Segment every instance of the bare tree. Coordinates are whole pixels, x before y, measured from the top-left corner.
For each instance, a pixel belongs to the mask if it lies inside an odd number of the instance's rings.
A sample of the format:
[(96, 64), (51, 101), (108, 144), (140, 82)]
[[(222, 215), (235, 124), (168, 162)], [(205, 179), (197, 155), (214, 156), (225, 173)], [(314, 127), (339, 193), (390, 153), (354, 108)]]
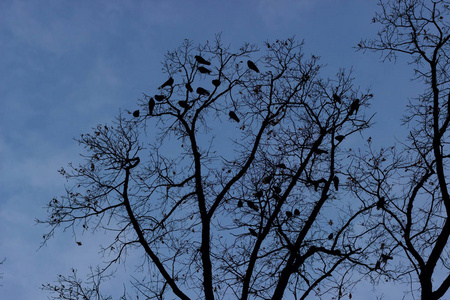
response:
[[(352, 187), (355, 193), (366, 207), (372, 207), (373, 211), (366, 216), (365, 224), (371, 235), (370, 242), (379, 255), (375, 257), (379, 273), (410, 284), (414, 296), (420, 294), (421, 299), (439, 299), (444, 297), (450, 286), (450, 255), (448, 241), (450, 233), (450, 201), (448, 189), (448, 160), (450, 156), (448, 144), (450, 114), (449, 63), (450, 43), (450, 18), (449, 1), (407, 0), (380, 1), (381, 12), (374, 17), (373, 22), (382, 24), (376, 40), (363, 41), (357, 46), (361, 49), (382, 52), (384, 59), (394, 59), (399, 55), (407, 55), (415, 67), (414, 79), (424, 85), (424, 92), (416, 98), (411, 100), (404, 120), (410, 131), (408, 139), (402, 145), (402, 152), (393, 147), (376, 151), (371, 148), (368, 153), (356, 155), (355, 166), (350, 173), (354, 179)], [(387, 262), (392, 259), (398, 264)]]
[[(312, 294), (318, 296), (329, 293), (342, 297), (350, 292), (353, 282), (348, 272), (365, 251), (357, 243), (353, 228), (351, 203), (339, 198), (346, 179), (341, 174), (347, 154), (345, 146), (347, 137), (368, 127), (369, 123), (362, 110), (372, 96), (353, 87), (350, 73), (340, 70), (335, 79), (320, 79), (318, 57), (303, 55), (302, 44), (290, 39), (265, 44), (265, 55), (254, 59), (261, 50), (254, 45), (244, 44), (238, 51), (232, 51), (217, 36), (216, 41), (197, 46), (187, 40), (175, 51), (167, 53), (163, 64), (166, 75), (156, 93), (144, 94), (136, 110), (119, 116), (113, 125), (100, 125), (91, 133), (82, 135), (77, 141), (86, 148), (86, 164), (59, 171), (74, 185), (64, 195), (48, 203), (49, 217), (41, 222), (50, 225), (50, 232), (44, 236), (45, 241), (60, 227), (93, 230), (105, 229), (115, 233), (115, 238), (103, 251), (111, 260), (95, 274), (101, 274), (115, 262), (121, 262), (126, 252), (135, 248), (146, 254), (141, 266), (145, 273), (133, 283), (138, 295), (151, 299), (173, 298), (186, 299), (279, 299), (288, 294), (296, 299), (303, 299)], [(63, 277), (58, 284), (48, 286), (49, 290), (59, 289), (54, 299), (77, 299), (63, 297), (77, 280)]]

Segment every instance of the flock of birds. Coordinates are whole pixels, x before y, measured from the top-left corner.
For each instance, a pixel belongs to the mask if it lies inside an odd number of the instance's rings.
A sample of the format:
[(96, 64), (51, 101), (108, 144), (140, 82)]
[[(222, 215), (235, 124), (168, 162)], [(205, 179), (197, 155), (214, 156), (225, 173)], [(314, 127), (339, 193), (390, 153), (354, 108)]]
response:
[[(204, 66), (210, 66), (212, 64), (199, 55), (197, 55), (194, 57), (197, 63), (197, 69), (201, 74), (205, 74), (210, 75), (212, 71)], [(163, 101), (167, 98), (163, 95), (159, 94), (149, 98), (148, 109), (149, 115), (153, 115), (153, 112), (156, 104), (155, 100), (159, 102)], [(163, 89), (167, 87), (172, 87), (175, 82), (173, 77), (170, 77), (167, 81), (162, 84), (158, 89)], [(210, 92), (202, 87), (198, 87), (195, 92), (200, 96), (210, 96)], [(260, 72), (255, 63), (248, 59), (247, 64), (249, 69), (255, 72), (260, 73)], [(185, 109), (189, 109), (190, 107), (188, 101), (184, 100), (181, 100), (177, 102), (179, 106)], [(229, 117), (236, 122), (240, 122), (240, 119), (234, 111), (229, 111)], [(190, 83), (186, 83), (185, 85), (187, 92), (193, 93), (194, 91)], [(221, 84), (220, 80), (214, 79), (211, 83), (217, 88)], [(136, 110), (131, 114), (136, 118), (140, 116), (140, 110)]]

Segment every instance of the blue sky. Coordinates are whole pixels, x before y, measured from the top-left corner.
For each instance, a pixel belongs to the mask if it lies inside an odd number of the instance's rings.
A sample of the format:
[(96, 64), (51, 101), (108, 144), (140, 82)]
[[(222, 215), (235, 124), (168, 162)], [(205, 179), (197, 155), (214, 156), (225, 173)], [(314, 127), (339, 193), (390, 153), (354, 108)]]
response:
[[(59, 232), (49, 244), (38, 251), (45, 227), (35, 225), (35, 219), (45, 217), (45, 211), (42, 207), (55, 196), (63, 194), (66, 182), (56, 171), (61, 167), (80, 160), (80, 149), (73, 138), (100, 123), (111, 121), (120, 109), (134, 109), (138, 98), (144, 93), (153, 90), (167, 78), (161, 71), (161, 61), (166, 52), (175, 48), (186, 38), (201, 43), (214, 38), (215, 34), (222, 33), (224, 41), (237, 48), (244, 42), (258, 43), (295, 36), (300, 40), (305, 39), (305, 52), (321, 57), (321, 62), (327, 65), (325, 72), (332, 76), (342, 67), (353, 67), (356, 84), (363, 88), (370, 87), (375, 97), (370, 111), (375, 113), (375, 126), (365, 134), (372, 136), (374, 145), (387, 145), (402, 137), (406, 130), (400, 122), (408, 98), (418, 94), (417, 83), (411, 82), (412, 68), (401, 58), (394, 64), (380, 62), (380, 54), (355, 52), (354, 48), (361, 38), (374, 38), (378, 27), (370, 22), (377, 8), (375, 0), (311, 0), (187, 1), (181, 0), (151, 1), (29, 1), (1, 0), (0, 5), (0, 189), (0, 258), (7, 257), (6, 262), (0, 267), (3, 277), (0, 293), (4, 299), (47, 299), (47, 294), (39, 290), (41, 283), (53, 281), (58, 274), (68, 274), (73, 266), (79, 267), (81, 276), (87, 272), (86, 266), (99, 262), (98, 245), (103, 236), (76, 236), (83, 241), (83, 247), (77, 247), (71, 231)], [(354, 298), (372, 299), (381, 294), (381, 286), (368, 298), (369, 284), (364, 284)], [(389, 286), (382, 288), (387, 299), (402, 297), (401, 288)]]

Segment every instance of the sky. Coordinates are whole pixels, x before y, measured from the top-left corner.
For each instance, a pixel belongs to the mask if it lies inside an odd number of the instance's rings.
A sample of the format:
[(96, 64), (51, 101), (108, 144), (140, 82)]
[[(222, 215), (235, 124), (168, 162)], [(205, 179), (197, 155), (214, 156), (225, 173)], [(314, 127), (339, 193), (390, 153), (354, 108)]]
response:
[[(40, 0), (32, 1), (0, 0), (0, 219), (0, 261), (6, 257), (6, 261), (0, 267), (0, 293), (3, 299), (47, 299), (48, 294), (40, 289), (41, 284), (54, 281), (58, 274), (69, 274), (71, 267), (78, 267), (80, 275), (85, 275), (89, 264), (95, 265), (99, 260), (98, 245), (104, 237), (85, 235), (76, 237), (83, 241), (83, 247), (77, 246), (72, 232), (60, 230), (46, 246), (39, 248), (46, 227), (36, 224), (35, 220), (46, 216), (45, 205), (54, 197), (64, 194), (65, 179), (57, 173), (58, 169), (80, 160), (81, 147), (73, 139), (100, 123), (110, 122), (121, 110), (136, 108), (137, 99), (144, 93), (152, 91), (167, 78), (161, 71), (164, 54), (180, 45), (186, 38), (201, 44), (221, 33), (224, 41), (237, 48), (246, 41), (261, 45), (265, 42), (292, 37), (305, 41), (305, 53), (321, 56), (321, 63), (327, 65), (323, 74), (335, 75), (340, 68), (353, 69), (356, 86), (373, 89), (374, 101), (368, 112), (375, 113), (374, 126), (364, 134), (372, 137), (374, 145), (390, 145), (403, 137), (406, 132), (400, 121), (408, 100), (419, 92), (417, 83), (411, 82), (412, 68), (402, 57), (394, 64), (381, 61), (380, 54), (356, 52), (355, 47), (361, 38), (375, 38), (378, 27), (370, 22), (378, 8), (375, 0), (294, 0), (202, 1), (198, 0), (132, 1), (72, 1)], [(387, 299), (401, 299), (403, 287), (389, 285), (374, 287), (364, 282), (354, 294), (354, 299), (374, 299), (383, 293)]]

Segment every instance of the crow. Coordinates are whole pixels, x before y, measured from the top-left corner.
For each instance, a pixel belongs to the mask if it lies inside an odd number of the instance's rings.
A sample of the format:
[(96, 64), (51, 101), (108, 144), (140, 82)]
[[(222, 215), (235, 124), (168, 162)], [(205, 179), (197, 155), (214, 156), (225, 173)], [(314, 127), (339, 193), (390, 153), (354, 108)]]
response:
[(287, 211), (285, 212), (287, 217), (290, 218), (294, 215), (293, 214), (291, 211)]
[(350, 115), (352, 115), (354, 113), (356, 114), (358, 112), (360, 105), (360, 101), (361, 100), (357, 99), (353, 101), (350, 107), (349, 114)]
[(287, 166), (283, 163), (279, 163), (281, 164), (277, 164), (275, 167), (283, 169), (287, 169)]
[(260, 72), (256, 65), (250, 60), (249, 61), (248, 59), (247, 64), (249, 68), (250, 69), (258, 73)]
[(174, 80), (171, 76), (167, 81), (160, 86), (159, 89), (162, 89), (167, 86), (172, 86), (174, 82)]
[(196, 55), (195, 58), (198, 64), (210, 65), (211, 63), (208, 61), (207, 61), (202, 57), (198, 55)]
[(258, 235), (256, 231), (254, 229), (250, 228), (249, 227), (249, 231), (251, 235), (257, 237)]
[(155, 100), (152, 98), (151, 97), (148, 103), (149, 113), (150, 116), (151, 114), (152, 116), (153, 112), (155, 105)]
[(339, 178), (336, 176), (334, 176), (333, 180), (334, 186), (336, 191), (338, 191), (339, 185)]
[(259, 191), (258, 191), (254, 193), (253, 192), (253, 196), (257, 198), (261, 198), (263, 195), (263, 191), (261, 190)]
[(384, 208), (385, 204), (386, 204), (385, 197), (381, 197), (377, 202), (376, 204), (377, 210)]
[(221, 82), (219, 81), (221, 80), (216, 79), (212, 80), (212, 84), (216, 87), (220, 86)]
[(200, 66), (199, 68), (198, 66), (198, 71), (203, 74), (210, 74), (211, 72), (212, 71), (204, 67)]
[(273, 188), (274, 192), (278, 194), (280, 194), (282, 190), (281, 189), (280, 187), (276, 186), (274, 187)]
[(300, 211), (297, 209), (294, 210), (294, 215), (297, 216), (301, 215), (300, 214)]
[(335, 93), (334, 92), (333, 96), (332, 96), (334, 101), (338, 103), (341, 103), (341, 97)]
[(334, 236), (334, 234), (332, 233), (330, 233), (327, 238), (329, 239), (327, 240), (332, 240)]
[(161, 102), (162, 101), (166, 98), (164, 95), (155, 95), (154, 97), (157, 101)]
[(139, 110), (135, 110), (133, 113), (134, 118), (135, 117), (139, 117), (140, 113), (140, 111)]
[(188, 102), (186, 101), (178, 101), (179, 106), (183, 108), (188, 109), (189, 107)]
[(257, 207), (254, 202), (250, 201), (246, 201), (249, 208), (250, 208), (256, 211), (259, 211), (258, 205)]
[(263, 179), (262, 183), (264, 184), (268, 184), (272, 181), (273, 177), (274, 176), (269, 175), (271, 176), (267, 176)]
[(185, 86), (188, 91), (192, 93), (193, 91), (193, 90), (192, 86), (188, 83), (186, 83)]
[(237, 207), (238, 206), (240, 208), (244, 207), (243, 206), (243, 204), (242, 200), (239, 200), (238, 203)]
[(314, 150), (314, 153), (319, 154), (317, 155), (324, 154), (328, 154), (328, 151), (318, 148)]
[(334, 138), (339, 142), (343, 142), (341, 141), (346, 137), (342, 135), (338, 135)]
[(196, 91), (199, 95), (209, 96), (210, 94), (210, 92), (205, 89), (201, 87), (198, 87)]
[(230, 111), (229, 113), (229, 117), (237, 122), (240, 122), (240, 120), (234, 111)]

